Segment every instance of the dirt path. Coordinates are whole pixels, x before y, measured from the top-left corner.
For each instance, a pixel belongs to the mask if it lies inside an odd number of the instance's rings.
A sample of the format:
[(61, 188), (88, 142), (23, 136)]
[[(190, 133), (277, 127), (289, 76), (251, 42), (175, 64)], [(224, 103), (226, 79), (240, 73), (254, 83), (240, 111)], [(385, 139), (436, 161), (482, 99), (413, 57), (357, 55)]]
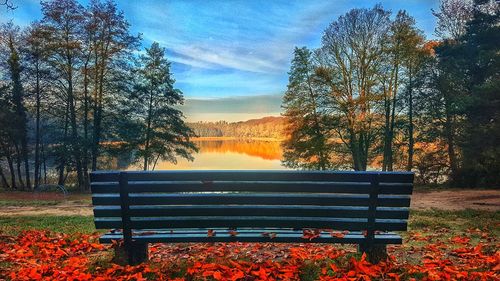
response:
[[(35, 195), (28, 193), (0, 193), (0, 216), (19, 216), (42, 215), (79, 215), (88, 216), (93, 215), (90, 195), (71, 195), (67, 197), (63, 197), (58, 195), (42, 194)], [(412, 195), (412, 202), (411, 207), (414, 209), (427, 209), (434, 208), (448, 210), (474, 209), (494, 211), (500, 211), (500, 190), (446, 190), (444, 191), (416, 192)]]
[(433, 191), (431, 192), (414, 192), (411, 201), (411, 207), (415, 209), (426, 209), (433, 208), (449, 210), (476, 209), (494, 211), (500, 211), (500, 190), (458, 190)]

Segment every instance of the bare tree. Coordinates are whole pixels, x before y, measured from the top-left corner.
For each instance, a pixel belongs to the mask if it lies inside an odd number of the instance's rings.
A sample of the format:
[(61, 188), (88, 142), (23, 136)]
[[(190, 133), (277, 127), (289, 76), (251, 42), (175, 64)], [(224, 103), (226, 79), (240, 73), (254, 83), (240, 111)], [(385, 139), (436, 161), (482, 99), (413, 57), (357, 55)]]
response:
[(433, 15), (437, 18), (437, 25), (435, 31), (436, 35), (444, 39), (451, 39), (456, 40), (465, 33), (466, 29), (466, 25), (469, 20), (473, 17), (474, 5), (473, 0), (441, 0), (438, 11), (432, 10)]

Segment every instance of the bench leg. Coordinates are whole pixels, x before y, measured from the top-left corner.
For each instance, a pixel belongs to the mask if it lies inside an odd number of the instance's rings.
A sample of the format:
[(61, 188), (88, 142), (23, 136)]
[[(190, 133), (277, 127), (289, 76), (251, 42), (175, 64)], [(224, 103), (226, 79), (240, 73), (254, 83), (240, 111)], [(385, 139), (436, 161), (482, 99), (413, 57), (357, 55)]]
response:
[(381, 261), (385, 261), (388, 257), (387, 253), (386, 246), (385, 244), (374, 244), (370, 246), (366, 244), (359, 244), (358, 251), (358, 252), (362, 253), (366, 253), (367, 259), (370, 263), (375, 264)]
[(136, 265), (144, 262), (148, 260), (148, 243), (137, 242), (133, 242), (129, 245), (124, 244), (114, 247), (115, 254), (113, 262), (122, 265)]

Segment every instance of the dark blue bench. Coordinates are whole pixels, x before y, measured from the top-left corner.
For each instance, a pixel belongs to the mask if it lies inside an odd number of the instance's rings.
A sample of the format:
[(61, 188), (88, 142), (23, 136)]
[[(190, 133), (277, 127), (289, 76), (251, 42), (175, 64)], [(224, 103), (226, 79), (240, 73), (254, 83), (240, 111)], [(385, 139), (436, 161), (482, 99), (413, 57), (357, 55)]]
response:
[[(414, 173), (404, 172), (347, 172), (325, 171), (266, 171), (98, 171), (91, 174), (92, 199), (94, 207), (95, 224), (97, 229), (115, 229), (99, 238), (101, 243), (110, 243), (114, 240), (122, 240), (129, 264), (137, 264), (147, 259), (147, 243), (210, 242), (234, 242), (331, 243), (358, 244), (360, 251), (367, 253), (374, 262), (384, 257), (386, 244), (402, 244), (401, 236), (391, 231), (406, 231)], [(317, 229), (313, 239), (304, 239), (302, 229)], [(332, 235), (331, 230), (345, 231), (343, 235)]]

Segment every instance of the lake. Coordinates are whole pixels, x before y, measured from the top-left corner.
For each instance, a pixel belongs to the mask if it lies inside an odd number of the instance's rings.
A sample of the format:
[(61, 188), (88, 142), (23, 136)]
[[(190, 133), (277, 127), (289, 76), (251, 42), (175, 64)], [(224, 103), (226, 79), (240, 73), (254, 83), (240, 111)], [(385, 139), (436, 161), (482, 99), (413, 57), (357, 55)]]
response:
[[(195, 161), (188, 161), (184, 159), (178, 159), (178, 163), (174, 164), (167, 162), (159, 162), (156, 166), (155, 170), (182, 170), (186, 169), (193, 170), (203, 170), (220, 169), (225, 170), (258, 169), (268, 170), (279, 169), (285, 169), (281, 163), (282, 152), (279, 141), (273, 140), (253, 140), (231, 139), (204, 139), (202, 140), (193, 140), (199, 149), (199, 153), (193, 154)], [(141, 169), (141, 166), (130, 166), (129, 170)]]

